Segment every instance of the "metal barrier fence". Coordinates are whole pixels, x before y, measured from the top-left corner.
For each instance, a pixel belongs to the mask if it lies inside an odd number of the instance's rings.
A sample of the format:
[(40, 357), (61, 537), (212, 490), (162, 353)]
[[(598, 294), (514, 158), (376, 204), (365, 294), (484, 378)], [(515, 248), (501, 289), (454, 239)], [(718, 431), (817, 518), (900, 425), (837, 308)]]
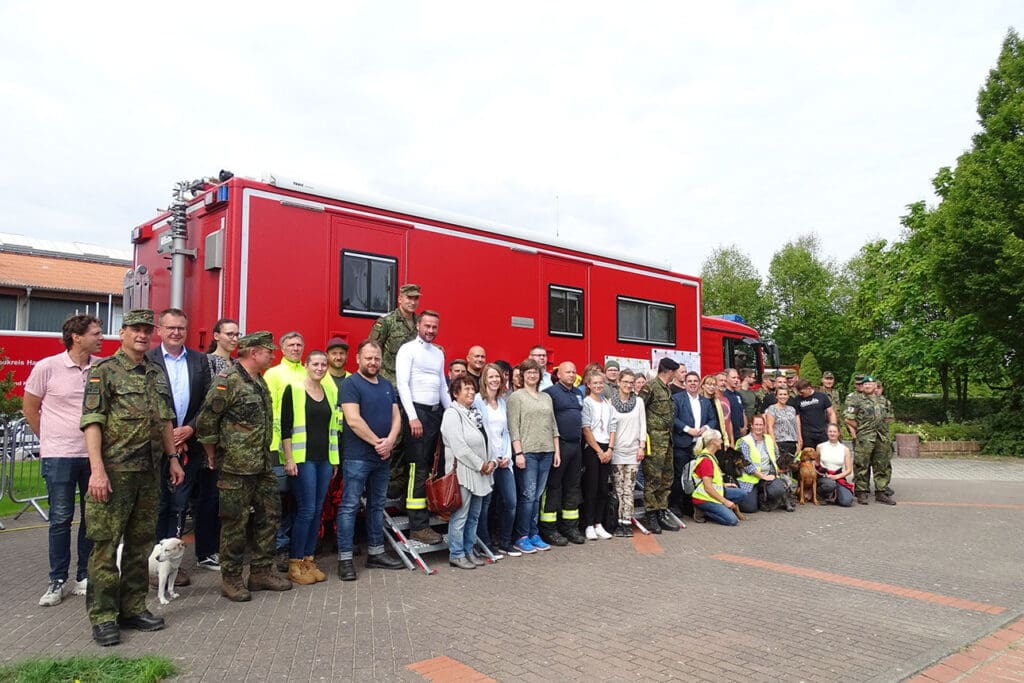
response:
[(23, 514), (32, 507), (45, 520), (49, 520), (47, 511), (39, 502), (47, 499), (45, 484), (42, 475), (38, 439), (23, 418), (5, 424), (3, 431), (3, 460), (0, 466), (4, 473), (0, 475), (3, 486), (2, 490), (11, 501), (25, 505), (14, 515), (15, 520)]

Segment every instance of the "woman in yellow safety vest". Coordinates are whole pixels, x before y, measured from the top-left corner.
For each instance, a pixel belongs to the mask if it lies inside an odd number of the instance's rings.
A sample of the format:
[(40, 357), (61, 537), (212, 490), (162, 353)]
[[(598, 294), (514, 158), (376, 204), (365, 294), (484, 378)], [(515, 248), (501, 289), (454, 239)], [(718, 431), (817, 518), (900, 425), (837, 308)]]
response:
[(756, 414), (752, 419), (750, 433), (739, 440), (737, 444), (748, 464), (743, 474), (738, 477), (740, 486), (747, 494), (740, 504), (741, 511), (749, 514), (758, 510), (769, 511), (782, 507), (791, 512), (795, 510), (789, 498), (789, 486), (777, 467), (778, 448), (772, 436), (766, 433), (766, 424), (764, 415)]
[(722, 433), (713, 429), (708, 429), (697, 440), (694, 447), (697, 457), (692, 477), (694, 484), (692, 499), (694, 506), (694, 520), (700, 524), (709, 519), (717, 523), (728, 526), (734, 526), (739, 522), (735, 512), (738, 508), (736, 501), (742, 498), (745, 494), (733, 484), (725, 484), (722, 472), (717, 460), (717, 454), (723, 446)]
[(314, 555), (320, 524), (320, 516), (329, 483), (339, 464), (338, 439), (339, 410), (337, 403), (337, 386), (332, 378), (327, 376), (328, 362), (324, 351), (311, 351), (305, 360), (306, 377), (285, 387), (281, 401), (281, 442), (285, 473), (292, 478), (292, 490), (296, 500), (296, 514), (292, 529), (288, 576), (294, 583), (305, 585), (327, 580), (326, 576), (316, 565)]

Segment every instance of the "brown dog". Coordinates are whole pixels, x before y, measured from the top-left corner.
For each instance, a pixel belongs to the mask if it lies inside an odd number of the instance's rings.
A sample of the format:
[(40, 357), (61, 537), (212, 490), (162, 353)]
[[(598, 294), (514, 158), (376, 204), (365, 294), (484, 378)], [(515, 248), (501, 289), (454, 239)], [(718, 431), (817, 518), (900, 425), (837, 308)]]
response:
[[(817, 496), (817, 473), (815, 468), (816, 452), (814, 448), (804, 448), (801, 452), (800, 456), (798, 496), (799, 504), (805, 504), (805, 500), (810, 499), (814, 505), (820, 505)], [(809, 492), (810, 496), (805, 496), (805, 492)]]

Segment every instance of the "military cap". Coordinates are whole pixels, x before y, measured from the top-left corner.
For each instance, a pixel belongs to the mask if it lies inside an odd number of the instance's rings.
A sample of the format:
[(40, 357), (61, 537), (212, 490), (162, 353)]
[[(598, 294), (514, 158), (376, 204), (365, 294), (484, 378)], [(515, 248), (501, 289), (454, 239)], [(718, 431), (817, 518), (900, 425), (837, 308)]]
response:
[(134, 309), (124, 313), (122, 321), (122, 327), (127, 327), (135, 325), (147, 325), (151, 327), (155, 327), (155, 315), (153, 310), (149, 309)]
[(346, 351), (349, 349), (349, 345), (342, 337), (338, 336), (333, 336), (328, 342), (326, 346), (325, 350), (329, 351), (333, 348), (338, 347), (345, 349)]
[(259, 346), (273, 351), (277, 348), (273, 341), (273, 336), (269, 331), (263, 330), (248, 334), (240, 338), (238, 344), (238, 350)]
[(865, 375), (863, 374), (856, 374), (854, 377), (854, 383), (857, 385), (863, 384), (865, 380)]
[(605, 371), (611, 368), (620, 369), (620, 366), (617, 360), (609, 360), (605, 365)]
[(863, 378), (862, 382), (865, 383), (874, 383), (876, 380), (874, 376), (870, 375), (865, 375)]
[(797, 376), (797, 374), (795, 370), (791, 369), (787, 369), (786, 371), (785, 369), (785, 376), (788, 378), (792, 378)]
[(410, 297), (417, 297), (421, 296), (420, 285), (408, 283), (401, 286), (399, 291), (403, 295)]
[(822, 379), (835, 379), (835, 376), (833, 372), (829, 371), (825, 371), (822, 375)]
[(772, 379), (778, 379), (782, 377), (784, 375), (780, 371), (777, 370), (769, 372), (767, 376)]
[(675, 371), (680, 367), (679, 363), (671, 358), (667, 357), (663, 357), (659, 362), (658, 367), (658, 371), (659, 373), (671, 370), (671, 371)]

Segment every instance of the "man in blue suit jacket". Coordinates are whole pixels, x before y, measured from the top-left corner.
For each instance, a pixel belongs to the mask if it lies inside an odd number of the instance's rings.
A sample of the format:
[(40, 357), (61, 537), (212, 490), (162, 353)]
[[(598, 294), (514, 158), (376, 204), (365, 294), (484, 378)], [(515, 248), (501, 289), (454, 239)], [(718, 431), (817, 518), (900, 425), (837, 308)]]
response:
[(687, 463), (694, 458), (693, 447), (696, 438), (709, 429), (719, 429), (716, 413), (710, 401), (699, 393), (700, 378), (697, 372), (687, 372), (684, 381), (685, 391), (674, 394), (672, 398), (675, 407), (673, 437), (673, 459), (675, 472), (670, 498), (670, 503), (674, 513), (679, 517), (683, 513), (693, 516), (692, 500), (683, 495), (681, 477), (685, 470)]

